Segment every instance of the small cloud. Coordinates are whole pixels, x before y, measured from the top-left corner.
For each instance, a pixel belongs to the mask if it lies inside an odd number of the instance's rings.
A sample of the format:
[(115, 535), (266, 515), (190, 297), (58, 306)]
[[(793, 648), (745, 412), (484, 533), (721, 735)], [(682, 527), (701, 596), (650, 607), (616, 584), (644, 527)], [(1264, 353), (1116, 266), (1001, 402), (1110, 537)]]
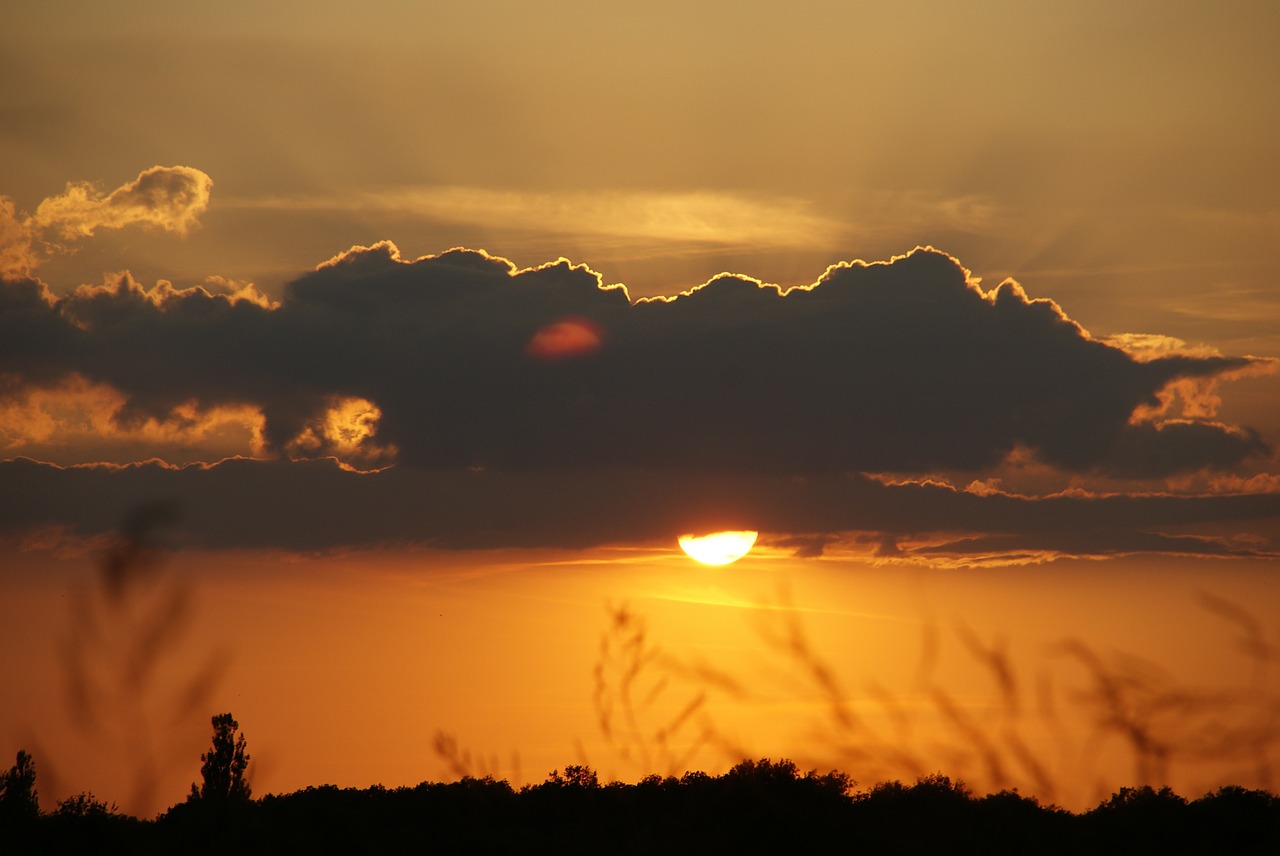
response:
[(793, 555), (798, 558), (817, 558), (823, 556), (828, 546), (834, 543), (838, 540), (834, 534), (817, 534), (789, 535), (773, 540), (770, 545), (785, 550), (791, 550)]
[(348, 464), (370, 468), (393, 463), (397, 450), (393, 445), (381, 445), (375, 440), (378, 422), (382, 415), (380, 409), (370, 401), (357, 397), (335, 397), (321, 416), (313, 420), (285, 448), (285, 452), (292, 458), (310, 458), (331, 457)]
[(88, 459), (99, 460), (132, 461), (157, 456), (173, 461), (217, 460), (234, 455), (264, 455), (263, 414), (250, 405), (226, 405), (204, 408), (191, 401), (179, 403), (167, 413), (130, 419), (122, 415), (127, 402), (125, 396), (111, 386), (91, 382), (79, 375), (72, 375), (51, 386), (26, 386), (0, 396), (0, 457), (23, 456), (67, 463)]
[(135, 224), (157, 227), (184, 235), (198, 223), (199, 216), (207, 208), (213, 181), (205, 172), (186, 166), (163, 167), (157, 166), (144, 171), (133, 181), (104, 195), (91, 183), (69, 183), (64, 194), (46, 199), (40, 203), (32, 220), (37, 229), (55, 229), (65, 240), (91, 236), (99, 227), (116, 229)]
[(198, 225), (200, 215), (207, 209), (213, 181), (205, 172), (188, 166), (155, 166), (140, 173), (135, 180), (105, 193), (89, 182), (70, 182), (62, 194), (42, 200), (32, 215), (19, 213), (9, 198), (0, 197), (0, 276), (15, 278), (30, 276), (49, 255), (66, 250), (58, 241), (71, 242), (92, 236), (99, 229), (118, 229), (134, 225), (157, 228), (183, 235)]
[(1221, 356), (1219, 351), (1206, 345), (1192, 347), (1182, 340), (1175, 337), (1157, 334), (1131, 333), (1121, 333), (1106, 337), (1103, 341), (1124, 350), (1139, 361), (1146, 361), (1172, 355), (1184, 355), (1196, 357)]

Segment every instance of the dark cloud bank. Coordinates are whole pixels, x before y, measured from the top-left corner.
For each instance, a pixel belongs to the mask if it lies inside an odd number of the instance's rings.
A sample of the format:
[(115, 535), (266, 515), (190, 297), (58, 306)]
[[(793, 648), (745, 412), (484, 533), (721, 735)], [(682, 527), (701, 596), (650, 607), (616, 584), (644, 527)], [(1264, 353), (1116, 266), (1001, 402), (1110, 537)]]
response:
[[(111, 526), (131, 503), (176, 496), (188, 510), (185, 536), (195, 543), (309, 548), (408, 541), (464, 546), (515, 544), (581, 546), (729, 525), (792, 533), (881, 532), (886, 546), (925, 531), (955, 533), (953, 553), (1059, 549), (1068, 552), (1268, 552), (1273, 545), (1257, 536), (1280, 516), (1280, 496), (1053, 498), (978, 496), (935, 486), (886, 486), (858, 472), (983, 471), (1019, 448), (1064, 471), (1123, 478), (1155, 478), (1210, 469), (1229, 471), (1270, 453), (1254, 432), (1205, 420), (1130, 421), (1174, 380), (1220, 378), (1258, 365), (1252, 358), (1175, 354), (1143, 361), (1087, 335), (1049, 300), (1031, 300), (1012, 282), (985, 295), (947, 255), (923, 249), (886, 264), (836, 265), (813, 287), (789, 292), (726, 275), (678, 299), (630, 302), (622, 288), (602, 288), (597, 274), (564, 262), (517, 273), (506, 261), (462, 249), (406, 264), (383, 245), (352, 251), (291, 283), (277, 309), (194, 290), (150, 297), (135, 287), (89, 290), (54, 300), (36, 280), (5, 281), (0, 297), (0, 363), (8, 389), (54, 384), (74, 372), (128, 396), (120, 419), (164, 418), (193, 398), (203, 407), (250, 404), (264, 412), (268, 443), (282, 450), (339, 399), (358, 396), (380, 407), (377, 441), (398, 449), (397, 466), (378, 473), (348, 472), (331, 461), (228, 461), (216, 466), (56, 467), (18, 459), (0, 464), (1, 525), (12, 531), (46, 524), (88, 532)], [(1248, 549), (1229, 538), (1252, 535)]]

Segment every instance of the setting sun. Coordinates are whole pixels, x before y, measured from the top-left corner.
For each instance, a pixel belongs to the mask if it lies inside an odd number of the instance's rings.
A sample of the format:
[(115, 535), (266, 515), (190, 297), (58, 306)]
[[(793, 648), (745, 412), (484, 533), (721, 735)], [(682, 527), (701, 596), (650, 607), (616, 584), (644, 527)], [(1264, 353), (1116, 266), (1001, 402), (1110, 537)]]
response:
[(753, 547), (758, 537), (758, 531), (722, 531), (701, 536), (687, 534), (679, 537), (678, 542), (683, 551), (698, 562), (709, 565), (725, 565), (736, 561), (746, 555)]

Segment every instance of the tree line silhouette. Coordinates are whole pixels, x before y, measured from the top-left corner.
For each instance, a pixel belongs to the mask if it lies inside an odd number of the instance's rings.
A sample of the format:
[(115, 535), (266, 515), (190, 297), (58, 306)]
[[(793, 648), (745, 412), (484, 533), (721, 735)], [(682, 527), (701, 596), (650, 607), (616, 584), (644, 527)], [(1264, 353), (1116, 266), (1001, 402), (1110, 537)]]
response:
[(651, 775), (634, 784), (601, 781), (591, 767), (573, 764), (551, 772), (543, 783), (516, 788), (504, 780), (466, 776), (454, 782), (425, 782), (413, 787), (340, 788), (328, 785), (254, 799), (246, 775), (250, 758), (236, 719), (226, 712), (213, 717), (212, 748), (200, 756), (201, 784), (193, 784), (187, 799), (152, 819), (132, 818), (86, 792), (59, 801), (53, 812), (39, 812), (34, 758), (19, 750), (14, 766), (0, 775), (0, 852), (11, 853), (508, 853), (513, 852), (622, 853), (792, 852), (837, 846), (854, 853), (1115, 854), (1151, 853), (1272, 854), (1280, 851), (1280, 798), (1265, 791), (1228, 786), (1191, 801), (1166, 788), (1123, 788), (1090, 810), (1076, 814), (1009, 790), (981, 796), (941, 773), (920, 777), (911, 785), (893, 779), (862, 790), (844, 772), (802, 772), (792, 760), (743, 760), (721, 776), (689, 771), (680, 777)]

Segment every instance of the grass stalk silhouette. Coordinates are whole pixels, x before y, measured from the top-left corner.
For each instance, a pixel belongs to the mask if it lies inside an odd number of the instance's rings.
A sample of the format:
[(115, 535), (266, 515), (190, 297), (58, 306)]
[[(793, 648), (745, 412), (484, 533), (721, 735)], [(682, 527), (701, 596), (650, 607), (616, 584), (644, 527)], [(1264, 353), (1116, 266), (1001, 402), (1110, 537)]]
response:
[(126, 769), (130, 786), (122, 804), (140, 817), (161, 809), (159, 789), (164, 778), (191, 763), (185, 736), (191, 724), (202, 719), (229, 661), (223, 652), (213, 651), (194, 667), (174, 675), (169, 662), (190, 628), (195, 606), (189, 585), (166, 570), (166, 553), (155, 544), (154, 532), (174, 519), (178, 512), (172, 503), (157, 503), (134, 509), (102, 553), (92, 585), (71, 591), (68, 628), (60, 646), (68, 709), (72, 722), (86, 739)]
[[(774, 661), (770, 673), (792, 697), (813, 700), (813, 714), (795, 732), (804, 764), (843, 770), (863, 781), (916, 780), (941, 768), (988, 792), (1023, 789), (1052, 804), (1064, 800), (1083, 805), (1104, 798), (1119, 785), (1099, 761), (1127, 758), (1132, 784), (1166, 786), (1178, 778), (1274, 788), (1274, 757), (1280, 738), (1280, 694), (1271, 680), (1280, 648), (1269, 639), (1261, 622), (1244, 608), (1213, 595), (1201, 595), (1200, 605), (1236, 635), (1234, 648), (1250, 661), (1247, 685), (1223, 689), (1189, 686), (1148, 660), (1124, 652), (1101, 652), (1078, 638), (1063, 639), (1051, 647), (1029, 678), (1017, 668), (1006, 637), (984, 638), (963, 623), (951, 628), (959, 648), (985, 678), (991, 694), (975, 706), (938, 678), (936, 664), (945, 637), (936, 621), (922, 621), (920, 655), (910, 699), (867, 677), (857, 685), (845, 685), (838, 652), (820, 650), (784, 590), (755, 614), (757, 631)], [(623, 606), (609, 607), (594, 676), (593, 700), (601, 733), (638, 772), (675, 774), (712, 759), (727, 763), (758, 755), (719, 727), (718, 714), (724, 704), (758, 704), (770, 694), (759, 680), (711, 664), (682, 661), (666, 654), (648, 635), (643, 617)], [(1063, 715), (1086, 726), (1072, 732)], [(669, 703), (681, 691), (683, 703)]]
[[(673, 713), (663, 705), (673, 687), (673, 664), (660, 649), (650, 642), (645, 621), (625, 606), (608, 608), (609, 627), (601, 636), (599, 658), (594, 669), (592, 700), (601, 734), (611, 743), (624, 763), (634, 764), (647, 773), (661, 772), (667, 775), (677, 775), (685, 770), (699, 752), (714, 736), (704, 713), (709, 694), (701, 689), (679, 703)], [(725, 681), (710, 674), (705, 674), (711, 683), (723, 686)]]

